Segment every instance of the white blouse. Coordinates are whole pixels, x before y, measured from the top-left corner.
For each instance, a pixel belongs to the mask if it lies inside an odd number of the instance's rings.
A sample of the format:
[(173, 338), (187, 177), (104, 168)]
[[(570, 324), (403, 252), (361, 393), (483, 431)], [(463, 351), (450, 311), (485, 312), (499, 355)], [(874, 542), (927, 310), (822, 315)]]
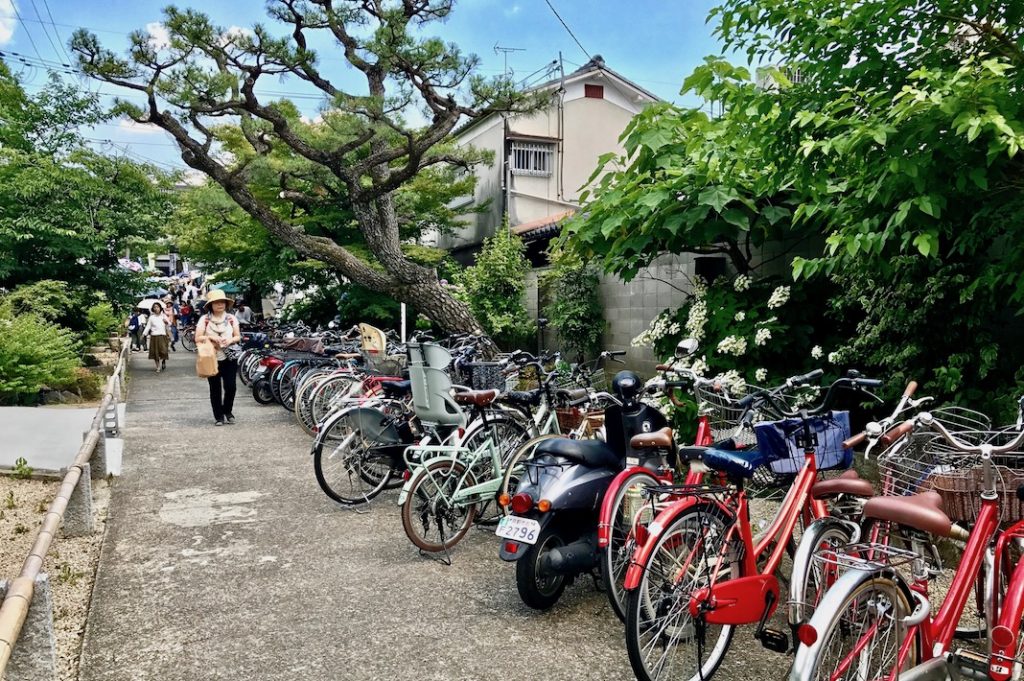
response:
[[(229, 339), (233, 337), (238, 329), (238, 324), (237, 319), (233, 315), (225, 313), (224, 318), (218, 322), (209, 315), (203, 315), (196, 327), (206, 336), (217, 339)], [(218, 361), (227, 359), (224, 350), (217, 344), (217, 357)]]
[(168, 336), (168, 324), (166, 318), (162, 315), (151, 314), (148, 319), (144, 330), (144, 334), (152, 336)]

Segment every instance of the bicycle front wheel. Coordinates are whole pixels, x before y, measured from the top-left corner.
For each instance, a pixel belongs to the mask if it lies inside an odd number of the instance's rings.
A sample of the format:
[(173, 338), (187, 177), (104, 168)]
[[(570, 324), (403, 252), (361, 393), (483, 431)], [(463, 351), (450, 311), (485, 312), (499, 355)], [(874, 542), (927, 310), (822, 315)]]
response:
[[(854, 681), (891, 678), (916, 665), (916, 645), (911, 645), (903, 660), (899, 659), (900, 651), (909, 632), (903, 620), (913, 611), (904, 591), (894, 580), (879, 575), (869, 579), (852, 590), (833, 611), (825, 624), (816, 625), (826, 617), (812, 619), (812, 626), (820, 627), (823, 632), (815, 659), (801, 661), (798, 653), (792, 678), (827, 681)], [(824, 614), (825, 602), (818, 614)]]
[(313, 446), (314, 472), (318, 484), (327, 496), (340, 504), (355, 505), (369, 502), (385, 488), (392, 476), (392, 449), (401, 443), (393, 429), (382, 429), (375, 421), (383, 422), (386, 418), (383, 414), (370, 410), (358, 410), (348, 414), (341, 415), (319, 434)]
[(691, 617), (690, 600), (697, 590), (711, 586), (716, 567), (722, 562), (716, 581), (738, 578), (742, 574), (741, 549), (725, 543), (726, 531), (731, 521), (715, 506), (698, 505), (683, 513), (670, 523), (659, 538), (644, 569), (640, 585), (627, 596), (626, 619), (626, 640), (631, 666), (639, 681), (699, 681), (710, 677), (721, 664), (731, 643), (735, 627), (708, 623), (703, 617)]
[(472, 472), (467, 472), (464, 463), (450, 459), (439, 459), (428, 462), (409, 490), (401, 511), (402, 525), (409, 539), (421, 550), (430, 553), (436, 553), (450, 549), (465, 537), (476, 517), (476, 503), (463, 504), (453, 499), (459, 490), (477, 484)]

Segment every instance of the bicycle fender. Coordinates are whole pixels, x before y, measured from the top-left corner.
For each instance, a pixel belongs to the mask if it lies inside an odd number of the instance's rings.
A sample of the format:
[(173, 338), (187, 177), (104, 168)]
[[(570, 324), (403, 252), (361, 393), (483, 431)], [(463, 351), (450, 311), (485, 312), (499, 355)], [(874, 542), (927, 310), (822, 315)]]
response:
[(601, 504), (598, 528), (598, 548), (604, 548), (608, 546), (610, 539), (610, 526), (611, 516), (614, 511), (613, 500), (624, 482), (628, 477), (641, 472), (649, 475), (654, 478), (653, 474), (647, 468), (637, 465), (622, 471), (615, 476), (607, 490)]
[(647, 538), (638, 545), (627, 569), (624, 584), (625, 590), (632, 590), (638, 587), (643, 576), (644, 567), (648, 562), (661, 534), (681, 514), (701, 504), (723, 508), (728, 512), (724, 505), (715, 500), (693, 496), (689, 496), (671, 504), (658, 514), (654, 521), (647, 526)]
[[(809, 624), (819, 633), (817, 640), (810, 646), (798, 643), (788, 679), (792, 681), (812, 681), (816, 678), (817, 668), (820, 662), (821, 648), (833, 617), (839, 610), (850, 594), (866, 582), (879, 576), (891, 577), (905, 592), (910, 593), (903, 580), (893, 571), (887, 568), (881, 569), (849, 569), (828, 589), (815, 612), (811, 617)], [(916, 600), (908, 595), (908, 601), (915, 604)]]
[(861, 532), (860, 527), (855, 523), (835, 517), (824, 517), (813, 521), (804, 532), (793, 558), (793, 568), (790, 582), (789, 616), (789, 624), (794, 627), (807, 621), (808, 617), (805, 613), (806, 601), (804, 591), (806, 576), (812, 565), (813, 557), (821, 537), (825, 531), (838, 528), (847, 533), (847, 544), (859, 542)]
[[(425, 466), (421, 465), (412, 469), (409, 479), (405, 481), (399, 494), (397, 505), (400, 507), (404, 505), (410, 491), (415, 483), (428, 472)], [(445, 461), (462, 462), (456, 457), (445, 455), (440, 455), (429, 459), (430, 464), (436, 461)]]

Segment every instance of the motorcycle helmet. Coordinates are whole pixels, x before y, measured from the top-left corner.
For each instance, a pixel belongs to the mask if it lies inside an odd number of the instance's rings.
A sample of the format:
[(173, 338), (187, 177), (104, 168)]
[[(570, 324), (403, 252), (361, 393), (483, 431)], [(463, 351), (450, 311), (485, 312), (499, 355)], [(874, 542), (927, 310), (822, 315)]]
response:
[(624, 406), (635, 403), (642, 387), (642, 382), (637, 374), (628, 370), (624, 370), (617, 373), (612, 380), (612, 391), (616, 395), (623, 401)]

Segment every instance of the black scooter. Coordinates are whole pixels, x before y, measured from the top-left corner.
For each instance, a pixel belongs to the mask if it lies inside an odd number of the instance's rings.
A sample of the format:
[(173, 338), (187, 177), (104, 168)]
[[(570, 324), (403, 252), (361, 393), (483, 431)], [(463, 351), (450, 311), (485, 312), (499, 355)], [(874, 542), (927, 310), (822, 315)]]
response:
[(600, 509), (604, 496), (615, 476), (635, 457), (643, 465), (674, 465), (675, 450), (666, 418), (655, 408), (639, 401), (644, 386), (639, 377), (631, 371), (620, 371), (613, 379), (612, 392), (622, 405), (605, 409), (606, 441), (559, 438), (542, 442), (526, 466), (526, 471), (509, 503), (512, 513), (501, 520), (497, 533), (503, 540), (499, 556), (506, 561), (515, 561), (518, 592), (524, 603), (534, 609), (548, 609), (558, 601), (565, 587), (577, 577), (598, 567), (600, 559), (597, 536)]

